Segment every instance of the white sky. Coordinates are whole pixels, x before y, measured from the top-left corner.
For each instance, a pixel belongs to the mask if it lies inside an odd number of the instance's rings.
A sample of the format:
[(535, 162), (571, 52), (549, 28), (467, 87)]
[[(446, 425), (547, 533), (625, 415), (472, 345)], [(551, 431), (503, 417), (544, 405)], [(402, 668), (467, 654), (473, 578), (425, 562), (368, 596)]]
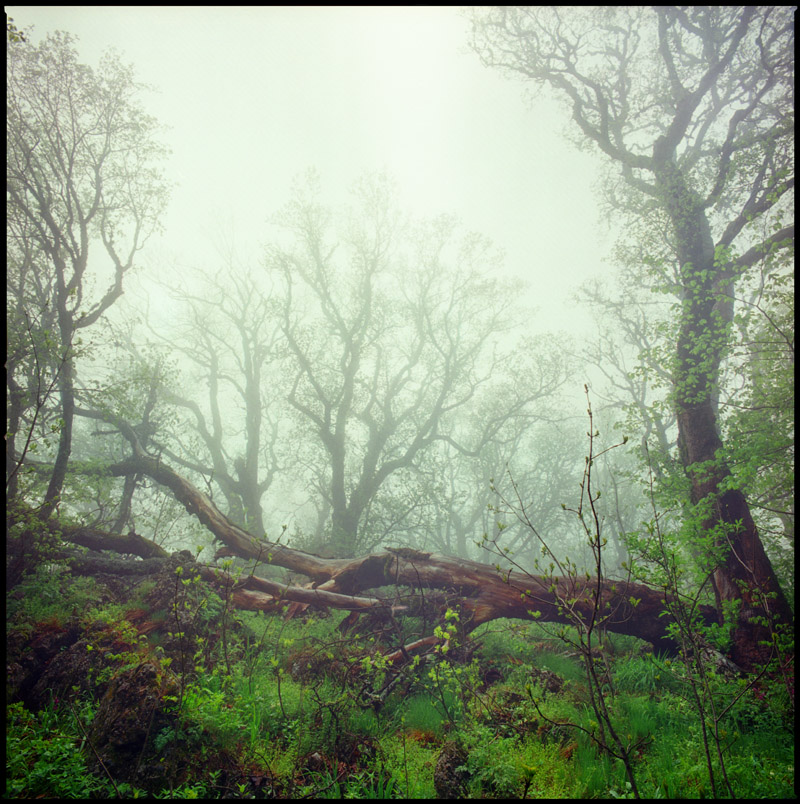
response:
[(169, 128), (163, 138), (174, 152), (166, 169), (177, 185), (165, 221), (165, 235), (147, 246), (146, 264), (215, 267), (214, 238), (233, 232), (238, 251), (255, 259), (268, 235), (267, 219), (288, 201), (293, 177), (312, 166), (318, 168), (324, 188), (339, 199), (364, 170), (386, 169), (398, 182), (406, 211), (416, 216), (455, 213), (467, 228), (485, 234), (507, 253), (507, 271), (532, 283), (530, 301), (542, 310), (541, 327), (575, 330), (577, 317), (567, 295), (585, 278), (609, 271), (600, 261), (609, 244), (598, 221), (594, 187), (599, 161), (565, 142), (566, 112), (541, 97), (533, 110), (523, 98), (523, 85), (485, 68), (466, 47), (468, 22), (452, 7), (8, 7), (7, 11), (21, 30), (35, 24), (34, 42), (58, 28), (77, 35), (80, 59), (95, 68), (104, 50), (114, 46), (135, 68), (137, 79), (159, 89), (143, 98), (147, 110)]

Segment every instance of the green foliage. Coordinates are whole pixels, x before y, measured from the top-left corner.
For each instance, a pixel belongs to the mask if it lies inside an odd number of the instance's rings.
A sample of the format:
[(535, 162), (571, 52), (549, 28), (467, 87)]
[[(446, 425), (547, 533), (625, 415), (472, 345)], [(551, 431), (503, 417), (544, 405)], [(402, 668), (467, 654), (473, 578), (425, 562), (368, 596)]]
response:
[(446, 717), (442, 709), (441, 705), (437, 706), (435, 701), (430, 694), (421, 694), (406, 699), (401, 702), (398, 711), (402, 712), (406, 728), (413, 729), (422, 732), (442, 736)]
[(201, 678), (187, 686), (184, 691), (183, 704), (195, 735), (199, 734), (199, 730), (206, 730), (215, 735), (219, 742), (225, 746), (231, 745), (239, 738), (244, 725), (243, 719), (245, 712), (227, 706), (227, 696), (221, 689), (213, 690), (201, 683), (205, 680)]
[[(651, 726), (653, 738), (647, 748), (640, 766), (641, 794), (646, 797), (672, 798), (685, 797), (713, 797), (713, 792), (706, 767), (701, 731), (691, 717), (691, 710), (683, 699), (671, 697), (653, 706)], [(736, 730), (723, 729), (722, 736), (729, 748), (726, 754), (726, 771), (737, 795), (752, 797), (781, 797), (786, 796), (793, 782), (793, 741), (780, 736), (778, 732), (744, 734)], [(715, 761), (714, 770), (718, 774), (721, 768)]]
[(7, 15), (7, 41), (10, 43), (26, 42), (26, 35), (16, 27), (12, 18)]
[(381, 737), (384, 733), (386, 729), (385, 719), (380, 718), (372, 709), (354, 709), (348, 720), (348, 724), (349, 728), (352, 732), (370, 737)]
[[(239, 708), (247, 718), (247, 733), (252, 741), (280, 738), (290, 738), (295, 735), (298, 722), (306, 710), (306, 690), (303, 684), (294, 681), (282, 667), (274, 668), (269, 666), (249, 679), (237, 672), (232, 680), (232, 688), (239, 701)], [(320, 692), (327, 692), (329, 688), (321, 687)]]
[(50, 520), (18, 499), (10, 500), (6, 514), (7, 525), (6, 542), (6, 578), (8, 587), (16, 586), (44, 563), (52, 563), (54, 555), (62, 544)]
[(551, 651), (543, 651), (535, 657), (533, 664), (537, 667), (543, 670), (547, 670), (554, 673), (565, 680), (571, 680), (576, 681), (583, 678), (583, 670), (575, 659), (562, 653)]
[(121, 604), (113, 603), (107, 603), (101, 606), (88, 608), (82, 615), (82, 620), (87, 624), (95, 622), (103, 623), (109, 625), (122, 625), (131, 627), (131, 633), (135, 635), (136, 631), (130, 625), (124, 621), (124, 614), (125, 608)]
[(393, 776), (387, 775), (383, 767), (379, 764), (372, 769), (351, 774), (340, 782), (333, 773), (319, 774), (314, 777), (314, 783), (311, 789), (317, 792), (317, 797), (324, 799), (354, 799), (379, 800), (396, 798), (396, 781)]
[(577, 790), (574, 778), (574, 769), (570, 759), (565, 757), (565, 751), (554, 743), (545, 743), (529, 737), (517, 748), (515, 762), (518, 775), (521, 776), (523, 790), (530, 798), (575, 798)]
[(83, 740), (74, 724), (58, 716), (51, 706), (35, 714), (28, 712), (21, 703), (7, 705), (6, 746), (6, 798), (87, 798), (101, 791), (108, 793), (109, 785), (87, 771)]
[(735, 319), (739, 334), (727, 366), (728, 374), (735, 379), (732, 402), (722, 422), (727, 461), (732, 473), (731, 482), (753, 501), (752, 513), (771, 561), (790, 600), (794, 586), (794, 563), (792, 551), (786, 549), (786, 538), (793, 539), (794, 445), (794, 280), (790, 252), (781, 262), (773, 255), (762, 265), (757, 288), (749, 292), (750, 302), (741, 306)]
[(613, 672), (614, 684), (619, 691), (638, 693), (656, 694), (664, 691), (677, 689), (680, 685), (675, 678), (664, 665), (668, 661), (665, 656), (657, 658), (646, 656), (642, 657), (628, 657), (616, 664)]
[(537, 657), (544, 652), (553, 652), (563, 647), (561, 643), (547, 626), (539, 623), (525, 623), (504, 619), (498, 619), (480, 626), (473, 631), (471, 635), (482, 658), (488, 661), (503, 660), (509, 659), (513, 662), (535, 663)]
[(610, 790), (624, 788), (624, 775), (607, 754), (598, 752), (596, 748), (584, 740), (579, 740), (573, 757), (576, 771), (576, 777), (575, 782), (578, 789), (580, 798), (597, 798), (610, 797)]
[(16, 587), (15, 594), (8, 599), (7, 614), (9, 621), (13, 622), (15, 627), (29, 627), (33, 624), (48, 621), (65, 625), (70, 619), (80, 616), (88, 609), (98, 603), (102, 594), (96, 582), (91, 577), (73, 577), (65, 573), (65, 568), (58, 565), (41, 565), (24, 581)]
[(793, 741), (786, 739), (776, 742), (774, 732), (757, 732), (751, 735), (740, 736), (736, 742), (736, 752), (727, 762), (727, 768), (736, 789), (746, 791), (748, 796), (754, 799), (790, 799), (796, 796), (794, 770), (795, 757)]
[(408, 735), (402, 730), (382, 740), (386, 766), (396, 780), (395, 789), (399, 797), (409, 799), (435, 799), (436, 794), (433, 782), (433, 776), (436, 760), (440, 747), (437, 743), (423, 742)]
[[(188, 798), (219, 795), (206, 760), (211, 747), (227, 751), (232, 763), (264, 769), (276, 796), (433, 798), (433, 769), (445, 739), (457, 738), (467, 749), (467, 794), (472, 797), (630, 797), (624, 770), (618, 761), (600, 752), (584, 731), (597, 728), (576, 660), (558, 652), (540, 624), (479, 631), (480, 648), (470, 662), (456, 662), (460, 636), (447, 628), (458, 620), (446, 620), (439, 644), (448, 648), (433, 664), (418, 668), (408, 695), (397, 689), (381, 708), (364, 707), (357, 694), (360, 685), (391, 669), (376, 658), (365, 676), (354, 663), (348, 682), (330, 674), (330, 655), (340, 657), (344, 640), (336, 628), (340, 615), (284, 621), (281, 616), (244, 614), (242, 624), (231, 623), (230, 641), (242, 646), (229, 674), (223, 660), (186, 678), (179, 720), (150, 734), (152, 750), (166, 755), (178, 745), (188, 758), (188, 777), (170, 793)], [(611, 721), (623, 740), (639, 746), (634, 760), (640, 795), (647, 797), (711, 796), (701, 730), (692, 701), (676, 694), (687, 689), (675, 657), (638, 657), (639, 642), (619, 640), (613, 673), (617, 695), (608, 700)], [(752, 688), (743, 680), (712, 679), (714, 700), (734, 702), (720, 726), (728, 775), (737, 795), (786, 796), (792, 784), (791, 702), (780, 677)], [(108, 779), (87, 772), (87, 745), (70, 709), (51, 706), (34, 715), (18, 703), (8, 709), (8, 792), (16, 796), (53, 795), (80, 797), (112, 794)], [(16, 603), (15, 619), (52, 614), (56, 601), (47, 595), (56, 587), (75, 621), (102, 622), (119, 638), (134, 636), (119, 604), (101, 604), (91, 583), (56, 572), (57, 585), (42, 570), (24, 586), (29, 596)], [(543, 695), (536, 710), (525, 690), (533, 671), (544, 667), (569, 679), (559, 693)], [(481, 669), (490, 661), (502, 670), (503, 682), (482, 690)], [(190, 615), (206, 596), (196, 582), (176, 587), (190, 592)], [(291, 666), (311, 654), (322, 658), (306, 673), (290, 674)], [(86, 727), (92, 720), (94, 708), (80, 702), (72, 703)], [(198, 636), (206, 640), (220, 620), (198, 620)], [(305, 773), (308, 756), (321, 754), (326, 770)], [(107, 671), (116, 672), (125, 656), (107, 653)], [(375, 750), (353, 759), (351, 745), (373, 745)], [(375, 646), (367, 640), (347, 637), (348, 648)], [(118, 785), (121, 795), (144, 795), (131, 786)], [(154, 797), (171, 795), (165, 788)]]

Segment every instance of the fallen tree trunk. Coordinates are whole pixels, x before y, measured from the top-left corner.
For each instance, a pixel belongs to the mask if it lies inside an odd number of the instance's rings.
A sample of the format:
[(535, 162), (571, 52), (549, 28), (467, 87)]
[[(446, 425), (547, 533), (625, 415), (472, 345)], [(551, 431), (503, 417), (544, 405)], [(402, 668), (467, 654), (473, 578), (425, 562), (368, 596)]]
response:
[[(141, 455), (106, 468), (113, 477), (142, 472), (168, 488), (192, 515), (196, 516), (225, 547), (217, 555), (232, 555), (288, 569), (311, 578), (312, 588), (281, 584), (251, 575), (234, 583), (238, 604), (249, 609), (272, 608), (278, 600), (358, 611), (391, 607), (393, 602), (361, 593), (389, 586), (406, 586), (421, 590), (434, 589), (445, 591), (446, 606), (459, 609), (462, 623), (467, 630), (494, 619), (505, 618), (572, 624), (576, 616), (588, 621), (594, 610), (596, 594), (600, 597), (598, 607), (605, 630), (642, 638), (662, 650), (673, 652), (677, 646), (667, 635), (668, 617), (661, 616), (665, 606), (662, 593), (646, 586), (629, 582), (580, 578), (552, 578), (515, 571), (499, 571), (496, 567), (473, 561), (402, 548), (351, 559), (326, 559), (253, 536), (229, 521), (208, 496), (157, 458)], [(716, 620), (714, 607), (702, 607), (702, 617), (710, 623)], [(208, 567), (204, 573), (208, 580), (219, 579), (218, 570)]]
[[(170, 489), (178, 501), (224, 545), (217, 555), (231, 555), (291, 570), (310, 578), (311, 584), (305, 587), (268, 580), (251, 574), (237, 579), (216, 567), (206, 566), (200, 571), (206, 580), (231, 589), (234, 604), (248, 610), (270, 610), (286, 602), (348, 610), (355, 612), (386, 610), (387, 615), (400, 610), (397, 587), (408, 587), (434, 606), (442, 618), (447, 608), (459, 610), (461, 626), (468, 632), (479, 625), (500, 618), (575, 624), (576, 618), (588, 622), (595, 617), (606, 631), (638, 637), (662, 651), (673, 653), (678, 647), (668, 635), (669, 617), (665, 616), (663, 592), (641, 584), (592, 578), (535, 576), (518, 570), (504, 570), (474, 561), (403, 548), (351, 559), (327, 559), (253, 536), (227, 519), (207, 495), (158, 459), (142, 454), (106, 468), (85, 470), (119, 476), (143, 473)], [(158, 564), (165, 554), (162, 548), (136, 534), (122, 536), (85, 528), (54, 526), (61, 538), (90, 548), (137, 554)], [(717, 621), (714, 606), (700, 607), (700, 617), (708, 623)], [(392, 598), (363, 593), (393, 586)], [(90, 573), (92, 564), (85, 558), (78, 571)], [(426, 590), (439, 590), (436, 595), (426, 594)]]
[[(548, 578), (517, 572), (498, 571), (495, 567), (453, 557), (423, 553), (413, 557), (407, 549), (403, 556), (391, 552), (375, 554), (347, 561), (345, 566), (337, 566), (329, 580), (313, 589), (286, 586), (252, 576), (242, 581), (240, 588), (251, 591), (248, 608), (269, 607), (275, 599), (321, 605), (354, 611), (380, 608), (403, 609), (390, 599), (357, 597), (358, 592), (394, 585), (445, 590), (444, 601), (440, 605), (442, 617), (447, 608), (458, 609), (461, 622), (467, 631), (492, 620), (502, 618), (574, 624), (576, 616), (587, 622), (592, 618), (598, 586), (596, 579), (576, 578)], [(600, 610), (604, 630), (634, 636), (652, 643), (659, 650), (674, 653), (679, 646), (667, 636), (668, 618), (660, 616), (664, 609), (662, 593), (640, 584), (606, 580), (600, 582)], [(716, 619), (715, 607), (703, 606), (701, 615), (709, 624)], [(281, 566), (294, 565), (292, 551), (281, 552)], [(321, 562), (330, 560), (313, 558)]]

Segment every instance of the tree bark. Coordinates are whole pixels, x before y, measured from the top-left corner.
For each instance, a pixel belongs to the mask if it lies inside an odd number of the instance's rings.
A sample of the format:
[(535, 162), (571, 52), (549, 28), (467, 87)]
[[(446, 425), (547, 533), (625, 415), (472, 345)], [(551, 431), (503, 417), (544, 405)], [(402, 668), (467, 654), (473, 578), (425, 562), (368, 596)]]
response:
[[(139, 456), (108, 467), (108, 474), (119, 476), (142, 472), (170, 489), (177, 499), (226, 546), (217, 555), (234, 555), (291, 570), (311, 578), (312, 588), (282, 584), (251, 575), (235, 582), (236, 604), (245, 609), (273, 609), (276, 601), (289, 601), (357, 611), (369, 609), (398, 609), (396, 597), (363, 596), (363, 592), (388, 587), (407, 586), (421, 591), (435, 589), (445, 592), (436, 602), (443, 610), (449, 607), (459, 609), (462, 623), (468, 631), (497, 617), (570, 624), (576, 615), (588, 621), (594, 608), (594, 594), (599, 592), (601, 613), (609, 618), (605, 624), (607, 631), (634, 636), (652, 643), (657, 649), (673, 653), (678, 646), (667, 636), (668, 618), (660, 616), (664, 609), (663, 593), (644, 585), (620, 581), (579, 578), (552, 578), (515, 571), (501, 571), (488, 564), (402, 548), (351, 559), (327, 559), (252, 536), (226, 518), (208, 497), (158, 459)], [(202, 571), (206, 580), (231, 583), (218, 569), (208, 567)], [(714, 607), (701, 607), (701, 616), (709, 622), (716, 620)], [(87, 534), (72, 534), (86, 542)], [(130, 543), (125, 543), (126, 552), (132, 552)]]
[(725, 549), (725, 556), (714, 569), (712, 579), (720, 622), (724, 620), (723, 604), (741, 600), (731, 657), (740, 666), (751, 666), (768, 660), (774, 650), (771, 635), (776, 625), (793, 623), (791, 610), (764, 549), (744, 495), (739, 489), (725, 488), (732, 473), (723, 457), (716, 413), (716, 387), (730, 323), (718, 312), (720, 268), (715, 264), (715, 248), (709, 223), (700, 200), (688, 186), (681, 171), (672, 159), (672, 148), (663, 137), (654, 148), (654, 170), (664, 205), (674, 227), (684, 295), (681, 307), (674, 384), (681, 459), (691, 483), (691, 501), (694, 506), (708, 506), (698, 532), (713, 534), (715, 546)]

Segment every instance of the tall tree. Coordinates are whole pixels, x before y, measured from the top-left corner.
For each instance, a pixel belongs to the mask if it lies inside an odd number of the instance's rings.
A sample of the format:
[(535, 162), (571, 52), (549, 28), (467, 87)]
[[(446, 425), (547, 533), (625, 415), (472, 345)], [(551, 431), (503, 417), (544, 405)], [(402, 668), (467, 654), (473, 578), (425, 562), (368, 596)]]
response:
[(491, 382), (504, 365), (499, 337), (513, 326), (512, 289), (489, 276), (497, 258), (488, 241), (476, 235), (459, 235), (455, 221), (445, 217), (415, 225), (404, 225), (396, 209), (393, 188), (385, 176), (361, 180), (355, 188), (355, 207), (333, 226), (332, 214), (320, 204), (313, 181), (287, 208), (281, 220), (293, 237), (293, 246), (270, 248), (266, 264), (284, 280), (283, 328), (294, 365), (288, 401), (322, 449), (316, 454), (325, 458), (315, 476), (324, 478), (326, 500), (331, 512), (330, 548), (338, 556), (353, 556), (370, 547), (370, 534), (362, 528), (366, 515), (380, 503), (378, 495), (391, 476), (413, 466), (426, 450), (440, 441), (473, 455), (497, 434), (507, 419), (524, 412), (533, 400), (554, 391), (562, 378), (543, 375), (540, 384), (520, 385), (524, 392), (497, 398), (494, 409), (466, 444), (460, 437), (456, 420), (467, 414), (480, 389)]
[[(167, 199), (167, 188), (156, 165), (165, 152), (155, 139), (156, 122), (144, 112), (137, 98), (142, 87), (134, 81), (132, 71), (111, 54), (104, 57), (97, 71), (79, 63), (71, 35), (56, 32), (37, 45), (20, 39), (8, 42), (7, 101), (7, 184), (12, 332), (47, 341), (48, 350), (11, 348), (12, 361), (7, 371), (14, 428), (32, 421), (38, 400), (32, 389), (42, 387), (41, 374), (20, 381), (18, 371), (50, 372), (58, 387), (59, 441), (44, 500), (43, 512), (50, 514), (59, 501), (70, 457), (75, 409), (76, 335), (96, 323), (121, 294), (124, 275), (131, 269), (137, 252), (157, 226)], [(7, 465), (15, 462), (17, 446), (13, 429), (8, 441)], [(109, 283), (105, 292), (94, 292), (94, 281)]]
[(611, 160), (646, 227), (662, 231), (662, 252), (643, 256), (660, 270), (661, 287), (677, 295), (677, 339), (673, 363), (673, 397), (683, 464), (691, 482), (691, 500), (702, 520), (702, 532), (713, 534), (725, 554), (712, 573), (717, 602), (741, 600), (733, 653), (744, 666), (766, 653), (762, 642), (771, 636), (763, 621), (791, 622), (791, 611), (763, 547), (743, 493), (731, 480), (715, 408), (720, 366), (730, 339), (734, 287), (748, 272), (791, 244), (794, 229), (779, 222), (793, 191), (793, 9), (786, 7), (724, 7), (607, 7), (599, 9), (497, 8), (473, 12), (472, 45), (485, 64), (553, 89), (568, 103), (580, 137)]
[[(214, 276), (193, 273), (191, 283), (183, 287), (169, 287), (169, 293), (183, 308), (174, 318), (172, 331), (150, 326), (150, 331), (164, 348), (183, 357), (184, 372), (192, 385), (183, 391), (163, 388), (163, 400), (188, 411), (190, 419), (154, 437), (163, 454), (185, 469), (201, 474), (209, 484), (218, 487), (226, 499), (228, 518), (251, 533), (263, 536), (265, 529), (261, 500), (282, 468), (277, 454), (280, 412), (277, 408), (280, 368), (277, 361), (284, 350), (278, 312), (267, 291), (258, 282), (255, 273), (238, 264), (233, 253), (229, 253), (226, 266)], [(195, 434), (194, 444), (187, 443), (187, 431)]]

